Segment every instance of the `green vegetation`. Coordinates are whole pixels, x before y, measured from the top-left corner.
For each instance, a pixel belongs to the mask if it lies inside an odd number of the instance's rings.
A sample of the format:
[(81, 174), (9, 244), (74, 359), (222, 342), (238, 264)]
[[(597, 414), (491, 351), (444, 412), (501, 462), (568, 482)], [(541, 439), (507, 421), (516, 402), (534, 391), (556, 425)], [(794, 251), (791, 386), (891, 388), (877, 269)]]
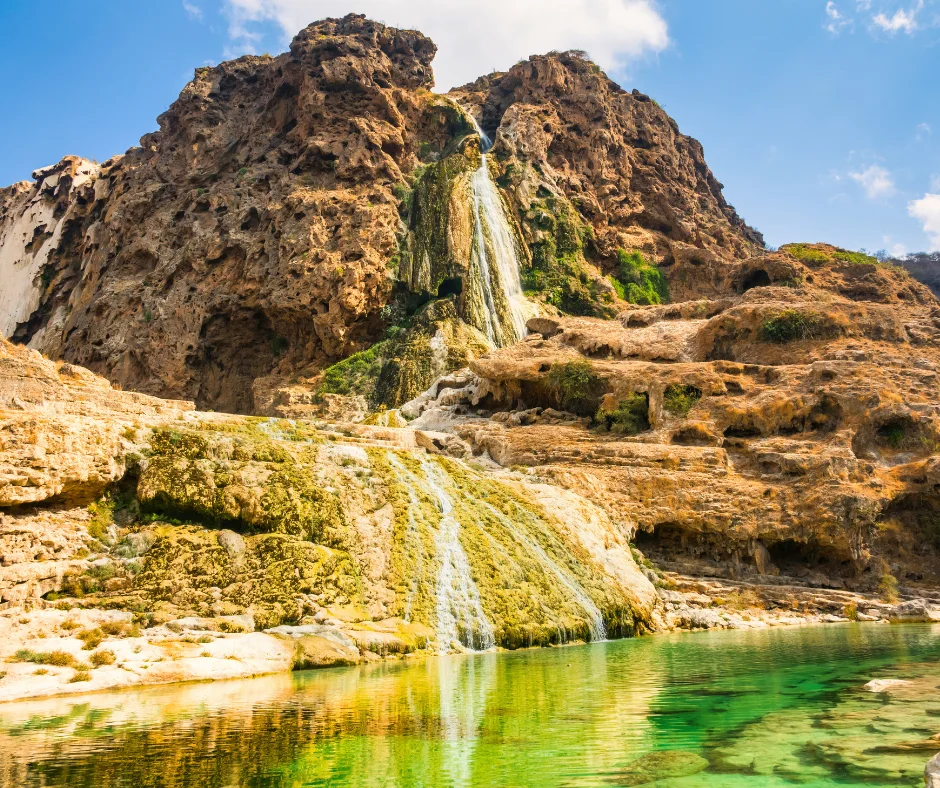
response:
[(792, 309), (788, 309), (764, 320), (759, 327), (758, 335), (761, 340), (767, 342), (781, 344), (797, 341), (819, 338), (823, 332), (824, 322), (821, 315), (811, 312), (803, 312)]
[(581, 316), (611, 317), (614, 312), (606, 302), (610, 300), (610, 295), (598, 280), (590, 274), (584, 265), (584, 244), (591, 237), (592, 227), (584, 224), (568, 203), (552, 196), (534, 202), (525, 217), (538, 240), (531, 246), (532, 258), (531, 267), (523, 272), (522, 283), (527, 295), (541, 295), (545, 301), (566, 313)]
[(82, 667), (76, 669), (69, 681), (69, 683), (76, 683), (90, 681), (91, 677), (90, 673), (86, 667)]
[(878, 435), (894, 449), (899, 449), (904, 445), (907, 434), (904, 425), (900, 424), (892, 424), (880, 429)]
[(618, 261), (618, 269), (614, 279), (622, 286), (618, 290), (618, 296), (631, 303), (641, 305), (660, 304), (669, 301), (668, 285), (665, 277), (659, 268), (649, 263), (640, 251), (628, 252), (620, 248), (617, 253)]
[(671, 384), (665, 390), (663, 400), (663, 406), (665, 410), (677, 416), (686, 417), (692, 408), (702, 398), (702, 391), (695, 387), (689, 385)]
[(110, 543), (109, 529), (113, 524), (115, 503), (108, 494), (88, 506), (88, 511), (91, 516), (87, 526), (89, 535), (104, 544)]
[(780, 250), (807, 264), (823, 265), (841, 262), (853, 265), (881, 265), (880, 261), (876, 258), (863, 252), (854, 252), (836, 247), (831, 247), (827, 245), (814, 245), (801, 243), (783, 245)]
[(601, 408), (596, 412), (595, 420), (600, 428), (612, 433), (627, 435), (635, 435), (650, 429), (648, 395), (644, 393), (634, 393), (619, 401), (615, 410), (608, 410)]
[(114, 664), (116, 660), (115, 654), (111, 650), (102, 649), (91, 654), (89, 658), (90, 663), (95, 667), (99, 667)]
[(885, 573), (880, 579), (878, 588), (879, 594), (884, 601), (891, 603), (895, 603), (899, 600), (898, 589), (898, 582), (896, 578), (889, 573)]
[(381, 371), (384, 360), (383, 352), (387, 349), (387, 340), (376, 344), (366, 350), (357, 353), (330, 367), (325, 371), (323, 381), (319, 390), (320, 394), (334, 394), (345, 395), (366, 393), (370, 392)]
[(49, 652), (35, 652), (28, 649), (20, 649), (14, 655), (11, 661), (20, 662), (24, 662), (61, 667), (68, 667), (76, 664), (75, 658), (67, 652), (60, 650)]
[(580, 360), (553, 364), (545, 377), (545, 384), (550, 394), (561, 409), (581, 415), (591, 415), (596, 411), (599, 401), (605, 390), (605, 383), (594, 371), (590, 363), (586, 361)]

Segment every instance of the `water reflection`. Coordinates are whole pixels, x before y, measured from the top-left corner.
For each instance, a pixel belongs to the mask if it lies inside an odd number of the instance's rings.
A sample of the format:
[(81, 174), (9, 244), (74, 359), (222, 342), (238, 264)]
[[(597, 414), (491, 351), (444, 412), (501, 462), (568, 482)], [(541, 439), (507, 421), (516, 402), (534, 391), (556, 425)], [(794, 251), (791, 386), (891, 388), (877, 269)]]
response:
[[(851, 728), (855, 750), (832, 734), (860, 716), (878, 715), (880, 738), (905, 737), (903, 719), (927, 715), (914, 698), (901, 707), (857, 689), (871, 677), (907, 672), (937, 683), (938, 633), (929, 627), (848, 626), (797, 630), (687, 635), (511, 653), (451, 656), (408, 664), (386, 664), (231, 682), (179, 686), (0, 705), (0, 786), (130, 786), (134, 788), (190, 786), (352, 786), (375, 787), (625, 785), (644, 784), (646, 761), (636, 761), (652, 751), (677, 751), (676, 758), (650, 760), (659, 769), (708, 762), (710, 768), (694, 777), (677, 776), (654, 784), (667, 787), (737, 785), (765, 788), (790, 769), (790, 777), (813, 777), (801, 784), (831, 786), (836, 765), (844, 778), (870, 745), (863, 726)], [(900, 754), (891, 763), (895, 782), (881, 782), (877, 765), (865, 784), (904, 786), (909, 769), (922, 768), (925, 757)], [(762, 775), (755, 753), (761, 754), (767, 767)], [(807, 746), (816, 754), (808, 766)]]

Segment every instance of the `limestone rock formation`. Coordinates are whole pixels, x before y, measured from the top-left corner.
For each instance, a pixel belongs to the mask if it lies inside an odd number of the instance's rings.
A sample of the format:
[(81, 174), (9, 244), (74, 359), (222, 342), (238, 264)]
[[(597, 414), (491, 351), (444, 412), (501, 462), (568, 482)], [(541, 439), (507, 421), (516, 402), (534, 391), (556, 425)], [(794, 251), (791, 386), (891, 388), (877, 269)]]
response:
[[(932, 294), (901, 272), (869, 263), (808, 266), (789, 254), (776, 254), (730, 267), (726, 298), (624, 310), (616, 322), (587, 318), (542, 318), (530, 321), (531, 334), (526, 341), (475, 360), (461, 388), (402, 409), (419, 417), (413, 426), (452, 429), (480, 453), (506, 466), (526, 466), (602, 504), (613, 518), (637, 526), (637, 546), (662, 564), (690, 572), (784, 574), (871, 590), (898, 580), (910, 589), (935, 587), (940, 574), (940, 497), (940, 387), (940, 309)], [(753, 277), (755, 269), (766, 274), (768, 282), (735, 296), (732, 283)], [(791, 287), (770, 284), (786, 269)], [(830, 255), (833, 247), (812, 247), (819, 255)]]
[[(200, 70), (139, 146), (96, 167), (75, 159), (36, 173), (37, 183), (0, 191), (0, 272), (16, 284), (0, 300), (0, 333), (52, 356), (86, 367), (126, 388), (228, 412), (276, 412), (274, 401), (314, 395), (322, 382), (317, 373), (409, 324), (430, 297), (454, 299), (458, 318), (483, 331), (485, 317), (472, 257), (493, 240), (487, 228), (475, 237), (466, 181), (480, 162), (474, 112), (497, 142), (488, 166), (531, 300), (579, 314), (615, 314), (619, 295), (609, 280), (620, 248), (641, 249), (664, 266), (672, 287), (683, 293), (683, 271), (741, 257), (761, 243), (726, 204), (696, 142), (680, 134), (671, 119), (647, 97), (622, 91), (582, 57), (559, 53), (537, 58), (445, 96), (431, 94), (434, 45), (418, 32), (395, 30), (354, 15), (310, 25), (280, 57), (250, 56)], [(396, 380), (384, 404), (394, 407), (414, 395)], [(422, 391), (434, 378), (420, 378)]]
[[(137, 680), (247, 675), (249, 671), (350, 663), (416, 652), (542, 645), (662, 630), (856, 620), (935, 620), (940, 592), (940, 301), (899, 267), (827, 244), (789, 244), (772, 253), (725, 201), (699, 147), (647, 95), (621, 90), (581, 53), (549, 53), (440, 96), (432, 93), (431, 41), (353, 15), (312, 24), (279, 57), (248, 57), (201, 70), (140, 146), (99, 166), (71, 158), (0, 194), (0, 329), (17, 343), (0, 340), (0, 621), (13, 633), (12, 611), (34, 608), (69, 654), (82, 649), (65, 613), (110, 627)], [(250, 635), (245, 667), (226, 666), (235, 634)], [(150, 659), (178, 662), (151, 672), (133, 656), (138, 645)], [(48, 686), (60, 691), (75, 665), (70, 661)], [(125, 674), (109, 673), (94, 686), (118, 686)], [(188, 648), (207, 637), (207, 656)]]
[[(638, 633), (650, 628), (656, 600), (652, 585), (633, 561), (626, 532), (586, 499), (535, 478), (446, 457), (455, 437), (412, 430), (350, 425), (342, 429), (309, 422), (193, 412), (191, 403), (162, 401), (142, 394), (117, 391), (87, 371), (46, 360), (38, 352), (0, 342), (0, 445), (5, 463), (0, 536), (0, 595), (9, 604), (133, 610), (154, 625), (200, 617), (248, 616), (254, 628), (323, 623), (344, 632), (359, 653), (391, 654), (417, 650), (527, 646)], [(325, 643), (303, 641), (301, 663), (326, 663)], [(337, 662), (351, 661), (346, 641), (327, 650)]]

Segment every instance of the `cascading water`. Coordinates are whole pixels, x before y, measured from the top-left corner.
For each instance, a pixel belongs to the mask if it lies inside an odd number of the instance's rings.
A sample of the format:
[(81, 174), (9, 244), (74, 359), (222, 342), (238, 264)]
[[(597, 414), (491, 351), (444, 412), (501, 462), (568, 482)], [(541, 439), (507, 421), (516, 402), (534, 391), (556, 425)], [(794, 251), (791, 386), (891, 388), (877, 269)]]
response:
[(471, 276), (479, 283), (484, 307), (482, 317), (484, 331), (491, 342), (498, 347), (505, 347), (518, 341), (526, 335), (526, 300), (522, 291), (520, 276), (520, 265), (515, 238), (499, 193), (490, 176), (486, 154), (494, 145), (473, 117), (468, 114), (480, 138), (481, 150), (481, 165), (471, 178), (474, 230), (471, 270)]
[(437, 636), (438, 648), (443, 651), (462, 646), (475, 650), (486, 650), (495, 647), (495, 637), (493, 629), (482, 608), (479, 591), (471, 575), (468, 558), (459, 540), (460, 525), (453, 513), (454, 507), (452, 499), (444, 486), (444, 472), (440, 471), (431, 460), (423, 459), (422, 466), (427, 484), (435, 496), (441, 515), (436, 538), (437, 556), (439, 563), (436, 588)]

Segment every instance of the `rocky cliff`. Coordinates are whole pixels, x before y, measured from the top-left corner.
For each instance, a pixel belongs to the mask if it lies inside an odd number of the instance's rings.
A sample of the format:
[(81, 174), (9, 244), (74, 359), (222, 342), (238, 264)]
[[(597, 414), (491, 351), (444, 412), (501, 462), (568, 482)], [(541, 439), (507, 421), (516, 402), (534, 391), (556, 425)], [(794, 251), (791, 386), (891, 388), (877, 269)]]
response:
[[(17, 285), (3, 296), (3, 335), (92, 370), (127, 388), (231, 412), (270, 412), (278, 391), (314, 379), (320, 370), (424, 319), (420, 308), (431, 298), (451, 297), (462, 320), (481, 330), (483, 316), (468, 279), (474, 235), (468, 202), (459, 197), (481, 158), (473, 121), (479, 119), (497, 143), (489, 164), (512, 219), (525, 286), (534, 298), (571, 313), (614, 315), (621, 299), (607, 277), (617, 266), (617, 249), (642, 249), (660, 263), (677, 293), (684, 292), (684, 270), (742, 257), (761, 243), (726, 204), (697, 142), (679, 133), (674, 122), (647, 96), (622, 91), (585, 58), (567, 53), (539, 57), (445, 96), (430, 93), (435, 46), (425, 37), (351, 16), (310, 25), (280, 57), (248, 57), (199, 70), (141, 145), (98, 166), (75, 160), (36, 173), (37, 182), (0, 191), (0, 274)], [(417, 390), (393, 380), (382, 397), (393, 406), (428, 387), (434, 377), (424, 373)], [(407, 347), (395, 347), (381, 359), (396, 368), (411, 363)]]

